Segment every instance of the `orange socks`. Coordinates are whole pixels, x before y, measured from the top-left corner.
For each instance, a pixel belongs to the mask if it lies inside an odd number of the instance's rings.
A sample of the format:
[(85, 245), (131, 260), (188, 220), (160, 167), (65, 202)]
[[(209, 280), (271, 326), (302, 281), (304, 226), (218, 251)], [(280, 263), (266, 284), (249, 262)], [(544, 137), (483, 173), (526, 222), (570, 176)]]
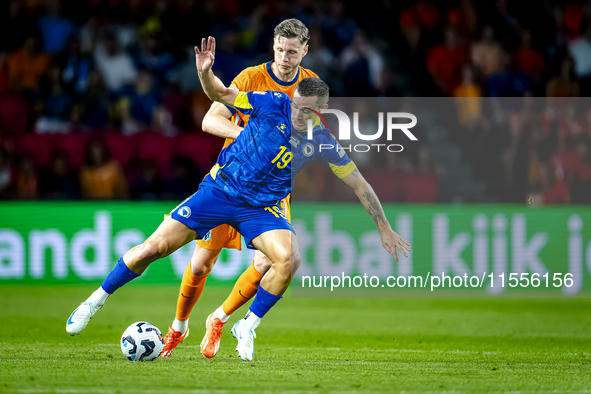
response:
[[(256, 295), (260, 282), (264, 275), (259, 273), (254, 267), (254, 261), (253, 264), (240, 276), (227, 299), (223, 303), (222, 307), (225, 314), (230, 315), (246, 303)], [(206, 284), (207, 275), (203, 276), (195, 276), (192, 272), (190, 263), (184, 273), (177, 303), (176, 319), (179, 321), (186, 321), (190, 316), (192, 310), (202, 293)]]
[(182, 321), (189, 319), (192, 309), (198, 300), (204, 289), (207, 277), (207, 275), (201, 276), (195, 276), (192, 272), (191, 265), (190, 263), (184, 273), (177, 303), (176, 319)]
[(259, 273), (254, 267), (254, 261), (253, 264), (240, 276), (227, 299), (224, 302), (222, 306), (225, 314), (230, 315), (246, 303), (256, 295), (260, 282), (264, 275)]

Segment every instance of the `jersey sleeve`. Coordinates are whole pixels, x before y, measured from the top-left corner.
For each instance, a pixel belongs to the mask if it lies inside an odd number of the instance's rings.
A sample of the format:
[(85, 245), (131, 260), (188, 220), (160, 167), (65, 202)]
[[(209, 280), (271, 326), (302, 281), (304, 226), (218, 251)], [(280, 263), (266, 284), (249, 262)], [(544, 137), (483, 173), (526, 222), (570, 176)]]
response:
[(330, 133), (330, 137), (326, 143), (339, 147), (336, 149), (331, 149), (321, 150), (321, 155), (320, 160), (328, 165), (332, 171), (339, 179), (343, 179), (357, 168), (354, 162), (349, 157), (335, 138)]
[(289, 100), (289, 97), (283, 93), (269, 91), (261, 92), (256, 91), (252, 92), (240, 92), (236, 98), (234, 104), (234, 108), (245, 114), (254, 117), (258, 116), (258, 114), (275, 112), (279, 108), (282, 101)]
[[(250, 80), (248, 70), (250, 69), (245, 69), (236, 76), (229, 87), (231, 89), (240, 90), (238, 91), (245, 92), (250, 91), (249, 82)], [(236, 109), (230, 106), (226, 105), (226, 106), (233, 116), (237, 112)]]

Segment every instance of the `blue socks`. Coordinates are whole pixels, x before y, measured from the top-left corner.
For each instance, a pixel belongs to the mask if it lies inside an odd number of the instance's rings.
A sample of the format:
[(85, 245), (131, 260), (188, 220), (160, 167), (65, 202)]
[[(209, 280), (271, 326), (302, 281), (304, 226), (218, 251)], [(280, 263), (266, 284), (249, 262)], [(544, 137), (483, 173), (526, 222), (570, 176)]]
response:
[(253, 313), (259, 318), (263, 318), (268, 311), (283, 297), (281, 296), (273, 295), (265, 290), (259, 286), (258, 291), (254, 300), (249, 309)]
[(106, 293), (111, 294), (116, 290), (132, 280), (140, 276), (140, 274), (135, 273), (129, 269), (123, 261), (123, 258), (121, 258), (113, 269), (102, 283), (101, 286)]

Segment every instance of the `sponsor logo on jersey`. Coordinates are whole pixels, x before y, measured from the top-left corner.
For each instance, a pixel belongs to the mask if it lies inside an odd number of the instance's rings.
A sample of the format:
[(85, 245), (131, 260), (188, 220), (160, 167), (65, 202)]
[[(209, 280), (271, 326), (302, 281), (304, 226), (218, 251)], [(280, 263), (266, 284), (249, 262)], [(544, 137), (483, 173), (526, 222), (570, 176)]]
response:
[(275, 126), (283, 133), (285, 133), (285, 129), (288, 127), (283, 123), (278, 126)]
[(207, 232), (203, 238), (203, 241), (207, 242), (211, 240), (211, 230)]

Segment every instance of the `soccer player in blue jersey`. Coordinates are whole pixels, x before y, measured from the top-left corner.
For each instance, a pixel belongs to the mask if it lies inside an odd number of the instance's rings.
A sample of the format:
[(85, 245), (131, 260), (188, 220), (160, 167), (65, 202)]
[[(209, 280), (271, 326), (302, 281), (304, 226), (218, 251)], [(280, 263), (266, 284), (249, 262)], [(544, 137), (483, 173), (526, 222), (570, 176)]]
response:
[[(353, 190), (366, 210), (374, 221), (379, 231), (384, 247), (399, 260), (396, 251), (396, 247), (407, 257), (405, 249), (410, 251), (409, 244), (392, 230), (384, 213), (378, 198), (372, 188), (363, 177), (353, 162), (339, 144), (329, 130), (318, 124), (314, 127), (312, 140), (307, 137), (307, 123), (314, 113), (328, 107), (327, 103), (329, 94), (328, 86), (318, 78), (308, 77), (298, 83), (291, 106), (291, 115), (292, 125), (289, 148), (291, 152), (291, 166), (292, 180), (305, 167), (312, 164), (329, 167), (333, 173)], [(238, 321), (232, 328), (232, 332), (238, 341), (236, 349), (243, 360), (252, 360), (254, 353), (254, 346), (255, 330), (260, 321), (261, 314), (251, 306), (245, 318)], [(222, 305), (210, 315), (211, 320), (219, 320), (222, 327), (229, 318)], [(271, 262), (265, 259), (260, 259), (256, 268), (264, 276), (271, 267)], [(218, 336), (213, 355), (218, 351), (220, 341)], [(338, 147), (335, 149), (320, 149), (320, 145)], [(212, 268), (198, 266), (194, 268), (204, 271)], [(201, 349), (204, 355), (203, 348), (209, 345), (202, 342)], [(208, 339), (207, 335), (204, 340)]]
[(251, 120), (236, 141), (221, 152), (216, 165), (202, 182), (197, 192), (177, 206), (146, 241), (128, 251), (109, 274), (95, 293), (73, 312), (68, 320), (66, 328), (71, 335), (77, 335), (85, 328), (91, 318), (115, 290), (137, 277), (155, 260), (167, 256), (189, 242), (198, 239), (204, 238), (211, 229), (225, 223), (237, 229), (244, 237), (248, 246), (259, 250), (271, 259), (273, 265), (261, 283), (257, 300), (253, 305), (261, 316), (279, 300), (291, 281), (292, 273), (298, 267), (300, 260), (299, 249), (289, 223), (284, 216), (275, 214), (280, 210), (279, 201), (287, 196), (291, 189), (291, 153), (288, 148), (291, 128), (291, 101), (287, 95), (277, 92), (241, 92), (226, 88), (212, 73), (215, 43), (211, 36), (207, 44), (203, 40), (201, 53), (196, 46), (196, 64), (204, 91), (212, 99), (233, 107), (251, 116)]
[[(203, 39), (201, 52), (196, 46), (196, 64), (204, 91), (211, 99), (233, 107), (252, 117), (235, 142), (222, 151), (215, 166), (195, 194), (179, 204), (148, 239), (125, 254), (96, 291), (74, 311), (68, 320), (66, 330), (72, 335), (77, 335), (85, 328), (92, 317), (115, 290), (142, 274), (151, 262), (168, 255), (192, 240), (205, 237), (209, 230), (223, 223), (229, 224), (243, 235), (249, 248), (258, 249), (270, 258), (272, 264), (261, 283), (248, 315), (234, 332), (240, 337), (254, 336), (254, 330), (262, 318), (277, 302), (290, 284), (292, 277), (300, 262), (299, 248), (290, 224), (282, 213), (279, 203), (291, 190), (292, 177), (291, 126), (301, 128), (307, 116), (305, 108), (317, 105), (319, 99), (328, 99), (328, 90), (324, 98), (299, 96), (292, 102), (286, 94), (277, 92), (241, 92), (227, 88), (211, 72), (214, 58), (215, 40), (210, 37), (207, 43)], [(391, 229), (372, 190), (373, 196), (365, 196), (362, 201), (380, 228), (384, 247), (397, 258), (396, 247), (406, 256), (410, 246)], [(252, 353), (242, 358), (252, 359)]]
[[(384, 247), (399, 260), (395, 249), (390, 246), (395, 245), (407, 256), (405, 249), (410, 251), (409, 244), (392, 230), (385, 216), (378, 198), (372, 188), (360, 173), (355, 164), (341, 147), (329, 130), (317, 124), (314, 128), (312, 139), (308, 139), (307, 122), (313, 111), (318, 112), (322, 108), (327, 108), (326, 102), (328, 98), (328, 86), (318, 78), (310, 77), (302, 80), (296, 88), (292, 105), (292, 131), (290, 139), (291, 152), (293, 157), (291, 161), (292, 179), (305, 167), (314, 164), (330, 168), (332, 172), (353, 190), (366, 210), (373, 219), (379, 231)], [(254, 346), (255, 330), (259, 323), (262, 316), (251, 306), (245, 317), (234, 324), (231, 331), (233, 335), (238, 341), (236, 349), (242, 360), (252, 360), (254, 355)], [(221, 305), (211, 314), (211, 319), (218, 319), (224, 324), (229, 318)], [(272, 266), (262, 259), (256, 267), (263, 276)], [(320, 149), (321, 145), (325, 147), (331, 146), (336, 148), (328, 149)], [(216, 346), (219, 347), (219, 339)]]

